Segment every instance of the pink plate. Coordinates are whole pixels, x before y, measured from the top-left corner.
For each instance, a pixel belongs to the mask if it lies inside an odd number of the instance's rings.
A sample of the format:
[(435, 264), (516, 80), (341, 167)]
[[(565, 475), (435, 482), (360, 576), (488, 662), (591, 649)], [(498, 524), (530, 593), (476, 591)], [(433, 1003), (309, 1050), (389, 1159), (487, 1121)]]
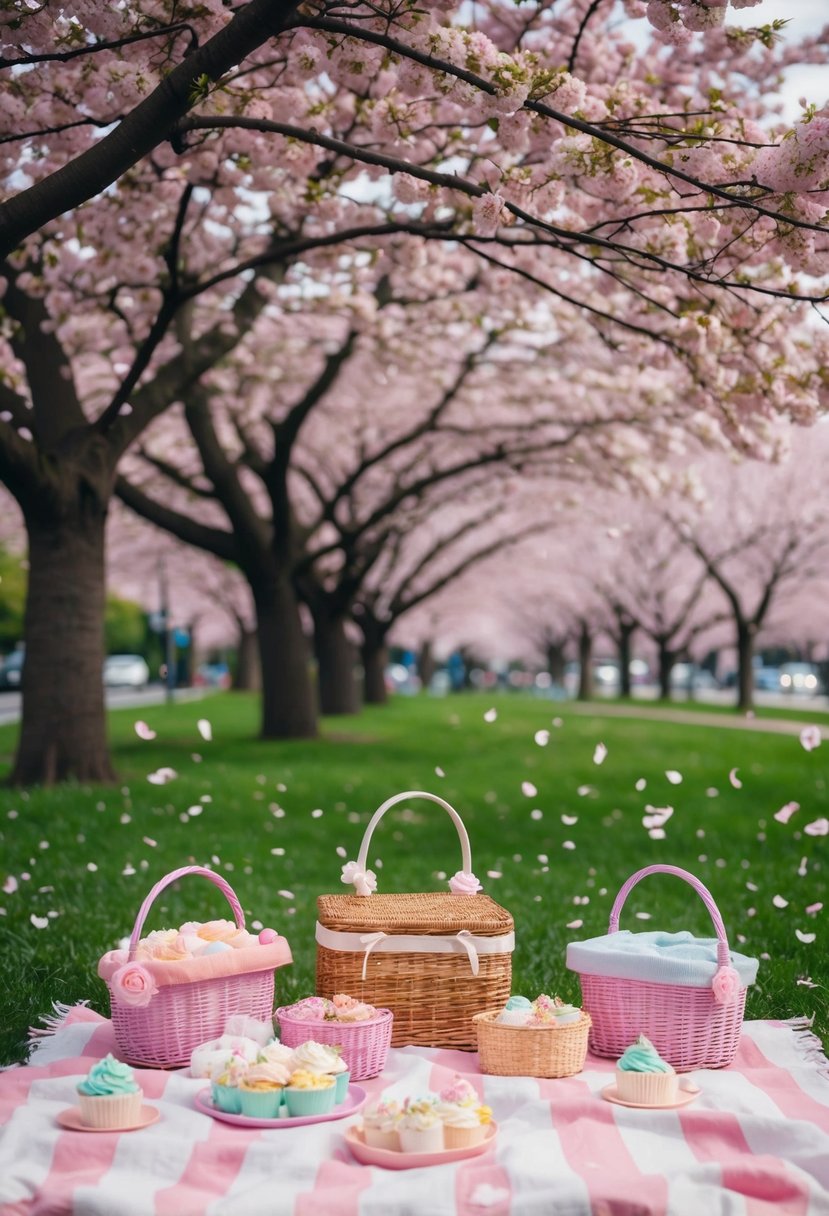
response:
[(498, 1127), (493, 1121), (489, 1126), (484, 1140), (475, 1146), (424, 1153), (409, 1153), (372, 1147), (366, 1144), (361, 1131), (356, 1127), (349, 1127), (344, 1134), (345, 1141), (353, 1156), (361, 1163), (391, 1169), (406, 1169), (451, 1163), (483, 1154), (492, 1146), (497, 1135)]
[(141, 1107), (139, 1123), (125, 1127), (92, 1127), (82, 1122), (80, 1107), (74, 1107), (63, 1110), (56, 1117), (57, 1121), (61, 1126), (73, 1130), (96, 1133), (111, 1132), (119, 1133), (134, 1131), (149, 1126), (160, 1118), (160, 1111), (154, 1107), (145, 1105)]
[(701, 1091), (697, 1088), (693, 1090), (679, 1089), (675, 1102), (662, 1104), (645, 1104), (626, 1101), (619, 1097), (616, 1085), (614, 1084), (604, 1088), (601, 1092), (601, 1096), (608, 1101), (625, 1107), (638, 1109), (655, 1110), (663, 1109), (668, 1110), (683, 1107), (693, 1101)]
[(345, 1100), (326, 1113), (312, 1116), (292, 1116), (274, 1119), (256, 1118), (224, 1112), (213, 1106), (210, 1088), (202, 1089), (195, 1097), (194, 1102), (197, 1109), (215, 1119), (235, 1126), (251, 1128), (272, 1128), (277, 1129), (307, 1125), (342, 1119), (354, 1113), (362, 1107), (367, 1097), (366, 1090), (358, 1085), (350, 1084)]

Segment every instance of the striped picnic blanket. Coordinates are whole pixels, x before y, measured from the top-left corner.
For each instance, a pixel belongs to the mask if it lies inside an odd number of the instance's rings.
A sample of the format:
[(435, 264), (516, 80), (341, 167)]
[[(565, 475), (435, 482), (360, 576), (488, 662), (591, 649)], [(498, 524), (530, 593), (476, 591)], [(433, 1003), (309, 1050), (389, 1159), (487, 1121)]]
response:
[(152, 1126), (127, 1134), (63, 1131), (54, 1117), (75, 1102), (75, 1084), (93, 1062), (115, 1047), (110, 1023), (84, 1007), (64, 1012), (53, 1032), (36, 1043), (29, 1065), (0, 1072), (0, 1211), (5, 1216), (150, 1216), (531, 1216), (829, 1216), (829, 1075), (818, 1042), (801, 1023), (747, 1022), (735, 1066), (692, 1074), (702, 1092), (692, 1104), (670, 1112), (627, 1109), (602, 1101), (599, 1091), (612, 1081), (613, 1063), (590, 1058), (578, 1077), (558, 1081), (480, 1076), (475, 1054), (412, 1048), (392, 1051), (383, 1077), (364, 1083), (372, 1097), (386, 1091), (397, 1097), (443, 1088), (457, 1071), (469, 1079), (492, 1108), (500, 1129), (496, 1146), (480, 1158), (429, 1168), (393, 1172), (359, 1165), (349, 1156), (342, 1129), (360, 1117), (301, 1128), (250, 1130), (226, 1125), (196, 1111), (192, 1099), (206, 1084), (181, 1072), (136, 1071), (148, 1103), (158, 1105), (162, 1118)]

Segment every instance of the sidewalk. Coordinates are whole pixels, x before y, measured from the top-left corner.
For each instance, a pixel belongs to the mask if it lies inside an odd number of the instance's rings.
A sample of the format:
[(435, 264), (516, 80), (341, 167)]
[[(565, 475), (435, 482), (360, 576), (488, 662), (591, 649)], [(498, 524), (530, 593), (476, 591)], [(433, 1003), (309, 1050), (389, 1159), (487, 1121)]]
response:
[(617, 717), (738, 730), (749, 730), (764, 733), (777, 733), (798, 735), (808, 723), (798, 720), (748, 717), (744, 715), (717, 714), (664, 707), (653, 708), (640, 704), (618, 704), (601, 701), (593, 701), (586, 703), (573, 701), (566, 703), (567, 710), (584, 716), (601, 717)]

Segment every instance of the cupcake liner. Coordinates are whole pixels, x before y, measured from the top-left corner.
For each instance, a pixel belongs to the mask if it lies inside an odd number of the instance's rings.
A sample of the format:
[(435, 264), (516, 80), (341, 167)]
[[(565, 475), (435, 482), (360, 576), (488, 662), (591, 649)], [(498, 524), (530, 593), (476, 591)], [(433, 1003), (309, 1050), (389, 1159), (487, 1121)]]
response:
[(393, 1151), (400, 1151), (401, 1147), (399, 1134), (397, 1130), (389, 1131), (384, 1131), (367, 1127), (364, 1123), (363, 1128), (363, 1137), (366, 1144), (370, 1147)]
[(87, 1126), (97, 1128), (126, 1128), (137, 1125), (141, 1120), (141, 1111), (143, 1099), (143, 1091), (139, 1088), (135, 1093), (107, 1095), (88, 1095), (78, 1091), (78, 1098), (82, 1122)]
[(486, 1135), (487, 1125), (483, 1124), (469, 1128), (454, 1127), (444, 1123), (444, 1141), (446, 1149), (466, 1148), (479, 1144), (483, 1141)]
[(240, 1087), (239, 1091), (240, 1107), (240, 1113), (248, 1117), (269, 1119), (277, 1118), (282, 1100), (282, 1087), (276, 1087), (265, 1090), (250, 1090)]
[(225, 1113), (236, 1114), (241, 1113), (241, 1099), (238, 1087), (222, 1085), (212, 1081), (211, 1089), (214, 1106)]
[(288, 1087), (283, 1091), (290, 1116), (305, 1116), (323, 1114), (328, 1112), (333, 1108), (335, 1100), (335, 1086), (331, 1086), (324, 1089), (310, 1090), (304, 1090)]
[(440, 1151), (444, 1148), (444, 1128), (442, 1123), (438, 1122), (433, 1127), (422, 1129), (415, 1129), (399, 1128), (399, 1135), (401, 1150), (406, 1153), (426, 1153)]
[(626, 1071), (616, 1068), (617, 1091), (621, 1100), (646, 1105), (665, 1105), (675, 1101), (678, 1087), (678, 1078), (676, 1073), (641, 1073)]
[(338, 1074), (334, 1074), (335, 1082), (335, 1092), (334, 1103), (339, 1104), (347, 1098), (350, 1075), (350, 1071), (346, 1071)]

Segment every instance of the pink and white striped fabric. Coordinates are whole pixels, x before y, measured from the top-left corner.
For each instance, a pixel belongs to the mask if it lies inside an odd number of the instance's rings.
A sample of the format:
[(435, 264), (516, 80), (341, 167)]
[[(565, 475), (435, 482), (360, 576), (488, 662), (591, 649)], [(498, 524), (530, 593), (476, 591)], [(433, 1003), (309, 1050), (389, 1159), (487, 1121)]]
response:
[(692, 1074), (703, 1091), (694, 1103), (679, 1110), (651, 1112), (609, 1105), (598, 1094), (612, 1079), (613, 1063), (588, 1057), (586, 1071), (573, 1079), (554, 1081), (479, 1075), (474, 1054), (413, 1048), (391, 1051), (383, 1077), (365, 1084), (374, 1097), (385, 1091), (396, 1097), (442, 1088), (457, 1071), (468, 1078), (492, 1107), (500, 1128), (496, 1147), (484, 1156), (454, 1165), (398, 1172), (360, 1166), (350, 1157), (341, 1133), (350, 1120), (301, 1128), (261, 1131), (238, 1129), (210, 1119), (193, 1108), (193, 1097), (205, 1084), (180, 1072), (138, 1071), (147, 1101), (160, 1107), (160, 1121), (131, 1134), (87, 1134), (60, 1129), (55, 1115), (75, 1102), (75, 1084), (95, 1060), (115, 1048), (111, 1024), (85, 1008), (73, 1008), (51, 1036), (39, 1040), (29, 1065), (0, 1073), (0, 1212), (5, 1216), (284, 1216), (577, 1216), (829, 1216), (829, 1068), (816, 1039), (798, 1023), (747, 1022), (736, 1062), (730, 1069)]

